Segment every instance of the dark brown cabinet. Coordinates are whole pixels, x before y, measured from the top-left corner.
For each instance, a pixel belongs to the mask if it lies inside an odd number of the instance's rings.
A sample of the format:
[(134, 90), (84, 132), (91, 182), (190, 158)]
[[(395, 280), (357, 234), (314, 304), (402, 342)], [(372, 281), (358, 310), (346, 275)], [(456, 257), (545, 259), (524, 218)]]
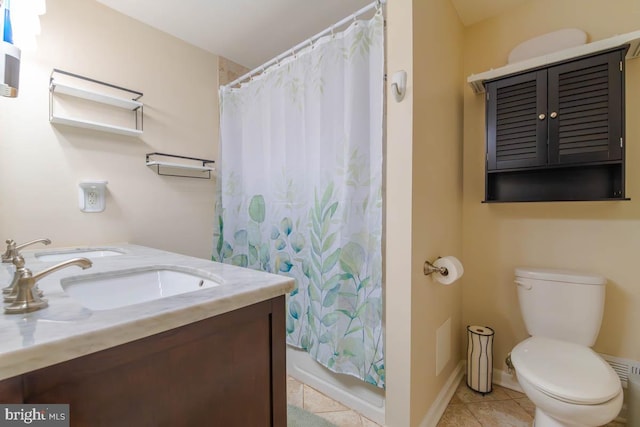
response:
[(547, 111), (547, 70), (542, 70), (515, 76), (487, 83), (486, 107), (487, 115), (487, 170), (495, 170), (542, 166), (547, 163), (547, 120), (539, 118)]
[(245, 426), (286, 427), (286, 380), (284, 295), (276, 298), (118, 346), (0, 381), (0, 403), (69, 403), (71, 426)]
[(486, 131), (487, 145), (485, 202), (520, 201), (603, 200), (624, 199), (624, 55), (627, 47), (623, 47), (486, 82)]

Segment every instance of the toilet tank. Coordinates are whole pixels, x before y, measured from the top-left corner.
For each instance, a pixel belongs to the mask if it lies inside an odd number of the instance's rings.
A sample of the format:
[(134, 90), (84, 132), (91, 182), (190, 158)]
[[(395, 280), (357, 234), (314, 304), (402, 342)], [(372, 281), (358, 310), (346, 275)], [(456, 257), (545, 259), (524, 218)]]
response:
[(604, 308), (606, 279), (597, 275), (572, 271), (547, 269), (527, 268), (516, 268), (515, 273), (515, 281), (521, 311), (525, 325), (529, 334), (533, 336), (542, 336), (576, 343), (590, 347), (595, 343), (601, 326)]

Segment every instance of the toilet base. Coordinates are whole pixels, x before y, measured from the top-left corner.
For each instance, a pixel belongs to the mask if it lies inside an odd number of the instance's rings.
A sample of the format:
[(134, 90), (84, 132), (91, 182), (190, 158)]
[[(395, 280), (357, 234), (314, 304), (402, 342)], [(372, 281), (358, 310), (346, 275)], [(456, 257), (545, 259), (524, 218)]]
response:
[(560, 421), (551, 417), (542, 411), (538, 408), (536, 408), (535, 413), (535, 417), (533, 427), (573, 427), (578, 426), (575, 424), (567, 424)]
[[(551, 398), (532, 385), (530, 382), (520, 375), (517, 378), (524, 392), (536, 407), (535, 418), (535, 427), (593, 427), (605, 425), (615, 419), (622, 407), (623, 399), (622, 387), (619, 394), (609, 401), (596, 405), (575, 405)], [(548, 414), (555, 414), (554, 418)]]

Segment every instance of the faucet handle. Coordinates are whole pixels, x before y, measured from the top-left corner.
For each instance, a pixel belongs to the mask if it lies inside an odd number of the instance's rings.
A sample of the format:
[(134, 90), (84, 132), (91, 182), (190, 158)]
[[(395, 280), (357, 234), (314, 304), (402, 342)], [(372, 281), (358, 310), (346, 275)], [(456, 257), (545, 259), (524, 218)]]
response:
[(14, 265), (16, 265), (16, 274), (20, 276), (16, 284), (17, 292), (12, 303), (4, 308), (4, 312), (7, 314), (25, 313), (39, 310), (48, 306), (47, 300), (42, 298), (37, 287), (37, 282), (44, 277), (54, 272), (70, 266), (77, 266), (86, 269), (92, 267), (92, 262), (86, 258), (74, 258), (60, 263), (34, 274), (28, 269), (24, 267), (24, 259), (19, 255), (15, 257)]
[(24, 269), (25, 265), (25, 261), (23, 256), (19, 254), (17, 254), (12, 260), (13, 265), (16, 267), (16, 271), (18, 271)]
[(37, 286), (36, 279), (34, 281), (32, 271), (25, 267), (25, 259), (18, 253), (12, 261), (16, 269), (11, 287), (10, 293), (4, 297), (4, 302), (11, 304), (4, 306), (4, 313), (10, 314), (26, 313), (42, 309), (48, 306), (48, 301), (42, 297), (43, 293)]
[[(13, 279), (10, 285), (2, 289), (5, 303), (13, 303), (18, 296), (19, 291), (18, 286), (20, 279), (29, 279), (33, 277), (32, 271), (25, 267), (25, 259), (19, 254), (13, 258), (13, 263), (15, 267), (15, 271)], [(35, 286), (35, 291), (38, 297), (43, 297), (43, 292), (37, 287), (37, 283)]]
[(16, 243), (13, 239), (8, 239), (4, 242), (8, 245), (4, 254), (2, 254), (2, 263), (9, 263), (13, 262), (13, 258), (19, 255), (19, 250), (31, 245), (38, 243), (42, 243), (46, 245), (51, 244), (51, 240), (47, 238), (42, 239), (38, 239), (18, 245)]
[(5, 242), (7, 245), (5, 252), (2, 254), (1, 258), (3, 263), (7, 263), (12, 262), (12, 259), (16, 250), (16, 242), (12, 239), (7, 239)]
[(42, 244), (47, 245), (51, 244), (51, 240), (47, 238), (40, 238), (42, 239), (38, 239), (27, 242), (16, 246), (16, 249), (19, 250), (37, 243), (44, 243)]
[(14, 257), (12, 261), (15, 267), (15, 270), (13, 278), (9, 285), (1, 289), (4, 296), (6, 303), (10, 299), (14, 298), (17, 293), (17, 283), (24, 269), (25, 264), (23, 256), (17, 255), (19, 256)]

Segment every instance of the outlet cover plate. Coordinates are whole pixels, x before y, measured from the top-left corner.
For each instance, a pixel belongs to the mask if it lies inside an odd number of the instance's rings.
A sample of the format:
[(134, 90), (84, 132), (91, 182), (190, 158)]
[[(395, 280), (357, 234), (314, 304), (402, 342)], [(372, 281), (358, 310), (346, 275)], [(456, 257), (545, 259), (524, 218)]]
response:
[(103, 180), (94, 180), (92, 181), (83, 181), (79, 183), (79, 207), (82, 212), (95, 213), (104, 211), (105, 207), (106, 186), (108, 182)]

